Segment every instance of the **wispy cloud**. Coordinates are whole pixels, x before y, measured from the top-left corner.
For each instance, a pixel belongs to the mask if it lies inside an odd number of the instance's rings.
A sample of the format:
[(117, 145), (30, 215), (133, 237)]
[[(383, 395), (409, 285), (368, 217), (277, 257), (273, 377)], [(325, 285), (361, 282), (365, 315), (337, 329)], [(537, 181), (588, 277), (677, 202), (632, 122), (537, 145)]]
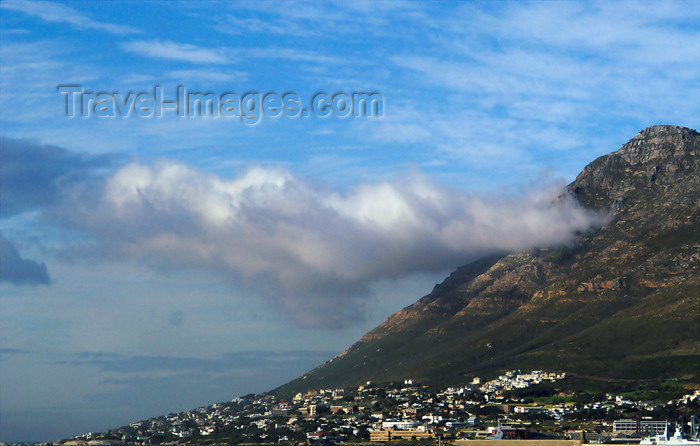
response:
[(48, 22), (57, 23), (66, 23), (74, 26), (80, 29), (91, 29), (104, 31), (109, 33), (122, 35), (140, 33), (140, 31), (130, 26), (101, 22), (88, 17), (77, 10), (71, 7), (59, 3), (40, 0), (5, 0), (0, 4), (0, 8), (27, 13)]
[(175, 70), (168, 73), (168, 76), (173, 79), (179, 81), (183, 81), (210, 82), (214, 83), (236, 81), (240, 82), (248, 79), (248, 75), (242, 72), (213, 70), (209, 69), (205, 70), (201, 69), (195, 69), (191, 70)]
[(26, 353), (27, 351), (21, 349), (13, 348), (0, 348), (0, 354), (5, 355), (15, 354)]
[(282, 352), (264, 351), (246, 351), (235, 353), (231, 353), (215, 358), (187, 357), (152, 356), (130, 356), (107, 353), (89, 353), (77, 354), (74, 358), (58, 360), (55, 364), (87, 366), (94, 366), (108, 372), (129, 373), (143, 373), (167, 371), (172, 372), (183, 372), (216, 373), (253, 368), (258, 370), (263, 369), (297, 367), (301, 364), (305, 364), (324, 361), (332, 357), (335, 352), (325, 351), (305, 351), (286, 351)]
[(221, 49), (209, 49), (186, 43), (179, 43), (167, 40), (137, 40), (123, 43), (122, 46), (126, 51), (142, 56), (150, 58), (174, 60), (198, 64), (224, 64), (230, 62), (229, 58), (225, 55), (225, 51)]
[[(358, 33), (392, 36), (392, 28), (389, 24), (398, 21), (421, 21), (427, 17), (420, 4), (411, 2), (369, 2), (365, 1), (345, 2), (289, 2), (283, 7), (257, 2), (243, 2), (237, 3), (234, 10), (222, 16), (217, 22), (216, 29), (221, 32), (232, 34), (260, 33), (299, 36), (323, 36), (327, 39), (339, 39)], [(343, 33), (337, 33), (340, 28)]]
[[(682, 62), (697, 56), (700, 49), (700, 42), (692, 38), (698, 34), (697, 26), (693, 26), (700, 18), (700, 6), (694, 3), (680, 2), (667, 2), (653, 5), (628, 1), (614, 3), (600, 1), (596, 2), (572, 2), (564, 4), (552, 4), (535, 2), (515, 3), (509, 8), (493, 13), (487, 13), (467, 4), (462, 8), (465, 14), (477, 16), (483, 27), (498, 35), (506, 42), (520, 40), (522, 46), (528, 45), (538, 50), (559, 51), (564, 50), (598, 59), (618, 58), (622, 61), (633, 60), (646, 64), (657, 63)], [(455, 30), (458, 26), (458, 19), (464, 17), (458, 14), (451, 24)], [(560, 26), (563, 22), (568, 26)]]
[[(55, 100), (57, 93), (57, 85), (64, 83), (87, 83), (99, 78), (103, 73), (91, 63), (84, 60), (79, 49), (56, 40), (39, 40), (31, 39), (27, 41), (11, 39), (5, 39), (0, 46), (0, 92), (0, 117), (3, 121), (3, 134), (26, 135), (36, 139), (44, 131), (55, 133), (57, 128), (65, 128), (64, 124), (54, 127), (63, 110)], [(55, 104), (59, 107), (46, 106)], [(73, 141), (77, 137), (73, 134)]]
[(342, 59), (336, 57), (324, 55), (313, 51), (292, 48), (274, 47), (269, 47), (267, 48), (261, 48), (249, 49), (245, 51), (245, 55), (249, 58), (278, 59), (284, 59), (292, 61), (305, 62), (312, 62), (318, 64), (340, 63)]
[[(657, 122), (672, 122), (692, 126), (700, 119), (695, 103), (700, 102), (700, 65), (693, 61), (700, 59), (700, 29), (695, 25), (700, 18), (700, 6), (686, 3), (642, 4), (631, 2), (575, 2), (559, 3), (537, 2), (507, 2), (497, 9), (478, 4), (462, 4), (446, 16), (433, 18), (421, 26), (441, 29), (438, 33), (425, 32), (427, 44), (388, 56), (395, 69), (393, 75), (414, 88), (403, 90), (400, 100), (392, 102), (384, 119), (376, 123), (360, 123), (368, 129), (361, 133), (386, 144), (420, 144), (436, 148), (441, 154), (465, 163), (495, 168), (504, 161), (538, 164), (544, 159), (578, 158), (576, 168), (580, 169), (591, 156), (591, 133), (595, 133), (596, 144), (613, 148), (620, 143), (614, 139), (623, 131), (631, 132)], [(636, 122), (629, 130), (620, 128), (619, 121)], [(493, 163), (483, 163), (490, 156)]]

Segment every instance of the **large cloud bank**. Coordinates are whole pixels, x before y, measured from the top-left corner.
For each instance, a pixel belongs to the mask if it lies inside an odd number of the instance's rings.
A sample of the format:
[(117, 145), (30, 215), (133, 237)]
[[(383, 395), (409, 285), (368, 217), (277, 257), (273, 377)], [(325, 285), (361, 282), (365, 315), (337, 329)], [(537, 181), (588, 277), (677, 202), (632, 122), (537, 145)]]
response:
[[(202, 270), (224, 278), (253, 297), (261, 297), (305, 326), (337, 326), (361, 318), (371, 284), (420, 272), (450, 270), (483, 254), (562, 244), (570, 241), (576, 233), (602, 223), (603, 218), (584, 209), (563, 192), (563, 185), (540, 186), (518, 194), (478, 197), (438, 185), (415, 171), (392, 181), (359, 184), (344, 192), (309, 182), (284, 169), (254, 167), (234, 178), (218, 177), (177, 161), (164, 159), (151, 164), (133, 163), (114, 168), (115, 158), (77, 155), (61, 148), (36, 144), (30, 141), (0, 138), (0, 153), (4, 162), (0, 168), (2, 218), (37, 210), (45, 224), (71, 230), (69, 240), (75, 240), (74, 234), (83, 235), (92, 260), (101, 256), (140, 262), (146, 266), (169, 271)], [(0, 237), (3, 258), (2, 279), (17, 284), (50, 282), (44, 264), (22, 258), (11, 241)]]
[(343, 324), (359, 317), (362, 299), (373, 281), (395, 278), (417, 272), (451, 269), (481, 254), (496, 251), (510, 251), (569, 242), (575, 233), (600, 223), (601, 219), (578, 206), (571, 198), (561, 196), (561, 184), (510, 196), (480, 198), (444, 188), (415, 173), (393, 181), (359, 185), (345, 193), (308, 183), (285, 170), (272, 168), (253, 168), (232, 180), (209, 174), (179, 162), (162, 160), (151, 165), (135, 163), (124, 166), (105, 179), (101, 188), (73, 188), (70, 196), (55, 214), (64, 224), (94, 236), (105, 255), (138, 260), (165, 270), (195, 268), (218, 273), (240, 286), (266, 298), (302, 324), (312, 326)]

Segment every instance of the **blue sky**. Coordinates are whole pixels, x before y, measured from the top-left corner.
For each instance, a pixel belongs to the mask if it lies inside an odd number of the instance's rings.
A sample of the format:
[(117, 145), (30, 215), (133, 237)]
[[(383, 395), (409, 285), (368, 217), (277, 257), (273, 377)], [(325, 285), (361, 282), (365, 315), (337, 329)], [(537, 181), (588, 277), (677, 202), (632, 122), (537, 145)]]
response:
[[(2, 441), (48, 441), (271, 389), (339, 353), (390, 314), (424, 295), (452, 269), (485, 253), (567, 243), (574, 232), (604, 222), (569, 200), (550, 203), (589, 161), (614, 150), (650, 124), (677, 124), (697, 129), (700, 116), (700, 12), (699, 2), (193, 2), (56, 2), (7, 0), (1, 2), (0, 77), (0, 251), (3, 263), (0, 272), (0, 400)], [(170, 100), (180, 84), (192, 92), (297, 94), (306, 107), (315, 93), (379, 92), (384, 100), (383, 117), (264, 117), (255, 125), (221, 117), (67, 117), (59, 85), (78, 85), (85, 91), (126, 95), (161, 88)]]

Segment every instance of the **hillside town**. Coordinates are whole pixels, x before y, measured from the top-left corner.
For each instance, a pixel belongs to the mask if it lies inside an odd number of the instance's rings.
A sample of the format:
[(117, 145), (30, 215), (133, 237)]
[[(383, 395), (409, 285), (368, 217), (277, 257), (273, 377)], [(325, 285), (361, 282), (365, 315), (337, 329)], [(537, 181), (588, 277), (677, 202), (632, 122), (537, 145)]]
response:
[(56, 443), (68, 446), (87, 444), (91, 446), (125, 444), (279, 444), (334, 443), (381, 443), (391, 441), (417, 441), (423, 443), (461, 443), (466, 441), (504, 439), (551, 440), (574, 442), (570, 444), (616, 442), (637, 443), (644, 436), (662, 433), (667, 420), (695, 416), (700, 412), (700, 390), (666, 402), (633, 400), (623, 395), (581, 395), (556, 393), (556, 382), (567, 378), (565, 374), (536, 371), (525, 373), (515, 369), (487, 382), (474, 376), (468, 385), (435, 391), (410, 379), (386, 384), (366, 383), (354, 389), (319, 389), (297, 394), (287, 400), (271, 394), (252, 394), (210, 406), (136, 422), (104, 433), (89, 433)]

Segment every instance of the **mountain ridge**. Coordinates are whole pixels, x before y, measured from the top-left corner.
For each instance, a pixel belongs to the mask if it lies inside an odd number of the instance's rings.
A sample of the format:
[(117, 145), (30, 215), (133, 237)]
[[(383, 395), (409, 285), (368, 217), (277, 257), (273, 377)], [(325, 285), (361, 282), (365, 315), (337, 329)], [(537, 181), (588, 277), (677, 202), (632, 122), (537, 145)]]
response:
[(474, 373), (486, 373), (507, 368), (542, 368), (605, 379), (638, 379), (677, 377), (697, 380), (700, 361), (700, 135), (696, 130), (675, 126), (651, 126), (638, 133), (617, 151), (601, 156), (586, 166), (567, 189), (585, 208), (609, 214), (610, 222), (599, 229), (582, 234), (569, 246), (486, 257), (457, 269), (427, 295), (393, 315), (338, 356), (274, 391), (282, 395), (313, 388), (354, 385), (368, 380), (391, 381), (409, 377), (436, 384), (457, 383)]

